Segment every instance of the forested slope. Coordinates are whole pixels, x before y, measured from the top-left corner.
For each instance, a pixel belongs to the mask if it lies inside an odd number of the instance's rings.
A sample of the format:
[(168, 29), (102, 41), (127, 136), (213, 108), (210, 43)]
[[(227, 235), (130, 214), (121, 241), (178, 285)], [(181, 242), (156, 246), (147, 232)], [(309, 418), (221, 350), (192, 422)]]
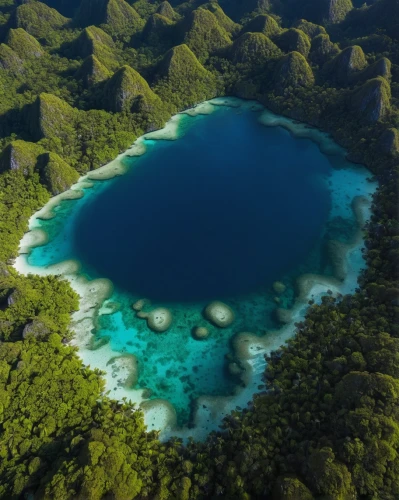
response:
[[(348, 0), (224, 0), (207, 2), (98, 0), (0, 1), (0, 498), (125, 499), (269, 498), (274, 500), (347, 499), (394, 500), (399, 498), (399, 288), (397, 267), (399, 250), (398, 198), (399, 130), (399, 3), (395, 0), (378, 0), (365, 3)], [(156, 432), (146, 433), (140, 412), (132, 412), (129, 404), (110, 401), (104, 393), (101, 373), (82, 366), (73, 347), (68, 347), (70, 313), (78, 308), (78, 299), (67, 283), (53, 277), (20, 277), (11, 266), (30, 216), (53, 195), (67, 189), (80, 175), (107, 163), (145, 132), (161, 127), (173, 113), (217, 95), (232, 95), (259, 100), (272, 110), (328, 131), (348, 150), (352, 160), (366, 164), (379, 183), (367, 229), (365, 257), (368, 267), (360, 279), (357, 292), (338, 301), (328, 297), (319, 305), (312, 305), (292, 340), (269, 358), (265, 376), (268, 391), (255, 396), (249, 407), (226, 418), (223, 432), (211, 434), (205, 443), (158, 442)]]

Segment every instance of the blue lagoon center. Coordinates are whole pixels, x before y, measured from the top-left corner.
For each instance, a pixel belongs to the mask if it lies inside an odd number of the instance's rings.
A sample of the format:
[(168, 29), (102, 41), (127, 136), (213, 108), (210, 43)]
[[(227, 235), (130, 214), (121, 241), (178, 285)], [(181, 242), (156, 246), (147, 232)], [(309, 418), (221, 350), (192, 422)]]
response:
[[(120, 160), (125, 175), (99, 181), (94, 173), (77, 185), (85, 194), (78, 199), (61, 201), (53, 210), (53, 218), (37, 218), (35, 226), (48, 234), (47, 244), (32, 249), (27, 260), (31, 268), (52, 270), (49, 266), (72, 260), (79, 267), (75, 274), (88, 281), (106, 277), (112, 285), (107, 294), (94, 304), (95, 313), (89, 341), (80, 346), (84, 360), (107, 370), (107, 388), (114, 397), (126, 396), (151, 412), (151, 402), (162, 400), (169, 408), (168, 426), (193, 424), (202, 397), (227, 398), (237, 393), (237, 388), (245, 385), (245, 365), (232, 347), (238, 333), (249, 332), (262, 338), (285, 323), (296, 302), (298, 279), (302, 276), (326, 276), (333, 283), (344, 283), (348, 269), (343, 273), (343, 250), (352, 248), (359, 232), (356, 200), (368, 198), (374, 187), (367, 180), (367, 171), (346, 161), (344, 152), (323, 134), (268, 112), (257, 104), (231, 99), (209, 101), (190, 113), (177, 115), (165, 130), (139, 138), (140, 153), (125, 154)], [(206, 308), (215, 301), (221, 315), (233, 314), (225, 324), (207, 315)], [(159, 320), (166, 328), (152, 327)], [(259, 378), (253, 390), (263, 387)], [(158, 427), (155, 419), (149, 426)]]

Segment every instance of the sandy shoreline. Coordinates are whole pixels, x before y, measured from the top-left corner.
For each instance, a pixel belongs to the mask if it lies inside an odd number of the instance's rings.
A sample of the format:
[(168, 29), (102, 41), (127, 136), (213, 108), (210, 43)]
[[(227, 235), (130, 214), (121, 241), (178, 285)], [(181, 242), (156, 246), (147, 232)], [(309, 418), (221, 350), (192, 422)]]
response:
[[(133, 363), (127, 363), (119, 354), (112, 350), (109, 343), (97, 347), (93, 342), (93, 332), (96, 328), (99, 315), (113, 313), (112, 306), (107, 307), (107, 301), (112, 296), (113, 288), (112, 283), (105, 279), (88, 280), (79, 275), (81, 265), (76, 261), (68, 261), (49, 267), (34, 267), (27, 262), (30, 249), (47, 243), (47, 234), (40, 227), (40, 219), (50, 219), (56, 216), (54, 210), (62, 201), (81, 198), (84, 194), (83, 190), (91, 187), (95, 181), (107, 180), (125, 173), (129, 167), (123, 162), (125, 158), (146, 154), (146, 142), (160, 140), (175, 140), (183, 137), (182, 117), (186, 115), (193, 116), (211, 114), (218, 106), (243, 107), (257, 111), (264, 108), (254, 101), (244, 102), (234, 98), (218, 98), (206, 102), (171, 118), (163, 129), (149, 133), (140, 138), (127, 150), (107, 165), (85, 175), (69, 190), (53, 198), (29, 220), (29, 230), (20, 242), (20, 253), (14, 264), (15, 269), (22, 274), (32, 273), (41, 275), (58, 274), (66, 278), (80, 297), (80, 309), (72, 315), (71, 327), (75, 334), (72, 344), (78, 347), (78, 353), (84, 364), (105, 371), (106, 390), (113, 388), (112, 397), (118, 399), (126, 397), (144, 410), (145, 420), (149, 430), (160, 430), (162, 440), (174, 436), (203, 440), (210, 431), (218, 429), (222, 419), (238, 406), (244, 408), (262, 383), (262, 377), (265, 367), (264, 355), (276, 350), (295, 334), (295, 323), (304, 317), (308, 300), (312, 299), (318, 302), (328, 291), (335, 295), (351, 293), (355, 290), (360, 269), (364, 267), (361, 249), (363, 245), (362, 225), (370, 216), (371, 195), (376, 187), (376, 183), (367, 183), (362, 169), (351, 177), (345, 169), (331, 185), (334, 215), (347, 215), (351, 209), (359, 224), (359, 228), (353, 242), (337, 248), (341, 254), (337, 257), (344, 280), (317, 275), (304, 275), (298, 280), (299, 292), (293, 308), (289, 310), (291, 321), (278, 331), (269, 332), (261, 338), (250, 332), (236, 334), (233, 342), (235, 355), (245, 368), (242, 377), (245, 387), (237, 387), (236, 394), (230, 397), (219, 397), (203, 396), (197, 400), (194, 418), (195, 428), (176, 428), (176, 413), (172, 405), (163, 399), (147, 400), (142, 389), (134, 389), (124, 386), (125, 381), (132, 377)], [(343, 150), (324, 133), (265, 110), (259, 117), (259, 121), (266, 126), (282, 126), (295, 136), (310, 139), (318, 144), (322, 152), (328, 155), (344, 155)], [(343, 194), (352, 197), (350, 208), (343, 207)], [(343, 191), (341, 182), (347, 182), (353, 181), (353, 190)], [(362, 197), (355, 201), (359, 188)], [(112, 358), (112, 368), (109, 363)]]

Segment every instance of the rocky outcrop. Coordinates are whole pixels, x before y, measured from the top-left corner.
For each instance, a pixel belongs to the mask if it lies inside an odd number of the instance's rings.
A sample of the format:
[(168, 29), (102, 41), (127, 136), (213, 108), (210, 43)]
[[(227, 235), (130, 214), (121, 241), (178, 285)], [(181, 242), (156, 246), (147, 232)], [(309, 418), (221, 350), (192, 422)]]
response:
[(31, 337), (39, 338), (43, 338), (47, 337), (51, 334), (51, 330), (44, 322), (39, 319), (35, 319), (26, 325), (25, 326), (22, 333), (22, 338), (27, 339)]
[(387, 154), (393, 157), (399, 156), (399, 132), (397, 128), (390, 128), (385, 131), (380, 137), (379, 142), (383, 151)]
[(111, 77), (112, 74), (111, 71), (98, 60), (96, 56), (90, 54), (84, 61), (82, 65), (79, 69), (76, 74), (76, 78), (83, 81), (84, 85), (86, 88), (105, 80)]
[(175, 38), (173, 31), (175, 24), (175, 22), (166, 17), (160, 14), (156, 13), (149, 17), (144, 28), (142, 35), (142, 40), (151, 45), (157, 45), (161, 43), (168, 43), (168, 41), (171, 46), (173, 44), (169, 42)]
[(239, 63), (256, 65), (259, 69), (270, 59), (281, 57), (282, 53), (280, 49), (266, 36), (261, 33), (251, 33), (247, 32), (240, 36), (233, 44), (229, 51), (229, 59), (236, 64)]
[(158, 67), (157, 74), (157, 82), (166, 84), (167, 88), (171, 88), (175, 91), (172, 95), (168, 94), (168, 99), (175, 103), (177, 107), (187, 107), (191, 106), (199, 101), (214, 97), (216, 92), (216, 79), (210, 72), (205, 69), (187, 45), (183, 44), (171, 49), (167, 52)]
[(275, 92), (279, 94), (284, 94), (284, 90), (288, 87), (306, 87), (314, 85), (314, 76), (312, 71), (304, 56), (297, 52), (291, 52), (291, 53), (283, 57), (278, 64), (274, 74), (273, 83)]
[(76, 20), (77, 24), (84, 26), (107, 24), (107, 28), (114, 33), (128, 33), (133, 34), (140, 30), (143, 26), (143, 22), (136, 10), (132, 7), (124, 0), (82, 0), (80, 7), (77, 13)]
[(333, 43), (330, 39), (328, 34), (320, 34), (313, 39), (311, 43), (311, 47), (309, 55), (309, 59), (314, 63), (321, 67), (333, 57), (334, 57), (340, 53), (340, 50), (337, 44)]
[(26, 118), (28, 130), (34, 140), (38, 140), (45, 138), (57, 137), (64, 140), (74, 133), (74, 125), (78, 112), (63, 100), (51, 94), (41, 93), (33, 104), (26, 107), (24, 111)]
[(314, 498), (310, 490), (296, 477), (294, 475), (290, 476), (279, 476), (276, 481), (273, 491), (272, 496), (272, 500), (313, 500)]
[(276, 35), (281, 31), (281, 29), (278, 24), (274, 18), (266, 14), (262, 14), (257, 16), (249, 21), (243, 28), (243, 32), (258, 32), (263, 34), (269, 37)]
[(312, 39), (319, 35), (323, 34), (326, 35), (327, 33), (324, 27), (313, 23), (304, 19), (300, 19), (294, 23), (292, 27), (300, 30), (306, 34), (310, 39)]
[(310, 50), (311, 45), (309, 37), (302, 31), (295, 28), (291, 28), (274, 37), (273, 40), (280, 49), (284, 52), (290, 52), (295, 51), (300, 53), (306, 58)]
[(39, 42), (31, 35), (21, 28), (15, 29), (10, 29), (6, 40), (8, 46), (16, 52), (21, 59), (26, 59), (34, 57), (41, 57), (44, 53), (44, 52)]
[(121, 68), (113, 75), (107, 83), (104, 92), (104, 105), (107, 110), (114, 112), (148, 110), (153, 106), (161, 105), (160, 99), (150, 88), (147, 82), (140, 74), (130, 67), (126, 65)]
[(194, 53), (201, 63), (208, 58), (209, 54), (228, 47), (231, 43), (230, 35), (218, 22), (215, 16), (208, 10), (200, 8), (190, 13), (185, 24), (185, 31), (184, 42)]
[(370, 80), (361, 86), (358, 90), (354, 91), (350, 99), (350, 104), (351, 108), (356, 114), (361, 122), (370, 124), (383, 119), (388, 115), (390, 108), (391, 91), (389, 83), (383, 77), (379, 77)]
[(51, 31), (58, 30), (68, 26), (71, 20), (63, 16), (56, 10), (40, 2), (30, 2), (28, 3), (24, 3), (17, 8), (12, 19), (12, 27), (18, 28), (22, 28), (31, 35), (37, 39), (46, 38)]
[(89, 26), (83, 30), (77, 39), (72, 43), (71, 52), (74, 57), (78, 57), (85, 59), (90, 56), (95, 56), (97, 60), (109, 70), (113, 70), (119, 67), (118, 58), (115, 53), (115, 45), (111, 37), (100, 28), (93, 26)]
[(323, 9), (322, 18), (326, 21), (330, 23), (337, 23), (343, 20), (349, 12), (353, 9), (353, 5), (351, 0), (321, 0), (324, 8)]
[(0, 172), (9, 170), (14, 171), (21, 171), (25, 176), (30, 175), (35, 171), (38, 161), (39, 156), (46, 152), (40, 145), (39, 145), (21, 140), (14, 141), (5, 148), (0, 157)]
[(363, 51), (360, 46), (351, 46), (346, 48), (323, 67), (323, 72), (328, 79), (342, 84), (348, 84), (356, 73), (362, 70), (368, 65)]
[(51, 153), (45, 153), (40, 159), (43, 165), (40, 169), (40, 173), (42, 182), (53, 196), (59, 194), (70, 188), (73, 184), (77, 182), (79, 175), (74, 168), (73, 168), (58, 155), (50, 152)]
[(390, 81), (391, 77), (391, 69), (392, 65), (390, 60), (386, 57), (382, 57), (376, 61), (372, 64), (368, 66), (361, 72), (355, 75), (354, 80), (357, 82), (364, 82), (370, 79), (378, 77), (382, 77), (389, 81)]
[(159, 5), (156, 12), (164, 17), (165, 17), (172, 21), (176, 21), (180, 18), (179, 14), (176, 13), (168, 1), (164, 1), (159, 4)]
[(225, 29), (228, 33), (234, 34), (238, 32), (240, 28), (240, 25), (236, 23), (231, 19), (229, 18), (218, 4), (217, 2), (211, 0), (211, 2), (201, 5), (201, 8), (204, 8), (210, 11), (216, 18), (220, 26)]
[(2, 43), (0, 46), (0, 68), (11, 71), (15, 73), (20, 73), (23, 69), (23, 62), (19, 55), (6, 44)]

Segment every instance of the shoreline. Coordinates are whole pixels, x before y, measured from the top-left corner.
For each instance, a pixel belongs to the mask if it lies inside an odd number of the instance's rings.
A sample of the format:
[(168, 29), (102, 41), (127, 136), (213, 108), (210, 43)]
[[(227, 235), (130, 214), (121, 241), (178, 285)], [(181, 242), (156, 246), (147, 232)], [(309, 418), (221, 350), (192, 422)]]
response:
[[(96, 349), (93, 335), (99, 315), (113, 313), (107, 307), (107, 301), (112, 296), (113, 286), (109, 280), (103, 279), (88, 280), (79, 274), (80, 264), (76, 261), (66, 261), (52, 266), (40, 268), (28, 265), (28, 256), (30, 249), (47, 243), (47, 234), (40, 227), (40, 220), (56, 217), (54, 210), (62, 201), (82, 198), (84, 190), (93, 186), (93, 181), (107, 180), (126, 173), (129, 167), (123, 163), (124, 158), (143, 155), (146, 151), (146, 141), (167, 140), (176, 140), (184, 136), (184, 130), (181, 125), (183, 115), (194, 116), (210, 114), (219, 106), (228, 106), (236, 108), (244, 106), (255, 111), (264, 110), (258, 119), (264, 126), (282, 126), (296, 137), (309, 139), (317, 144), (322, 152), (330, 157), (343, 158), (346, 152), (325, 133), (306, 125), (272, 113), (255, 101), (243, 101), (236, 98), (216, 98), (178, 114), (171, 118), (163, 129), (149, 133), (137, 139), (131, 147), (108, 164), (82, 177), (67, 191), (53, 198), (29, 219), (29, 230), (20, 241), (20, 253), (14, 264), (15, 269), (22, 274), (59, 274), (70, 282), (71, 286), (80, 296), (80, 309), (72, 315), (71, 328), (75, 334), (71, 344), (79, 348), (78, 354), (84, 364), (106, 371), (106, 391), (112, 380), (109, 375), (109, 359), (121, 357), (107, 343)], [(345, 278), (342, 282), (319, 275), (305, 275), (301, 277), (300, 292), (290, 313), (290, 321), (280, 329), (259, 337), (253, 333), (239, 333), (233, 338), (234, 353), (245, 369), (242, 379), (246, 387), (237, 387), (235, 396), (225, 397), (200, 396), (197, 400), (194, 415), (195, 428), (176, 428), (176, 417), (174, 409), (170, 403), (162, 399), (148, 400), (143, 397), (144, 389), (127, 389), (122, 386), (112, 395), (120, 399), (128, 394), (130, 399), (144, 410), (144, 420), (149, 429), (162, 430), (161, 439), (177, 436), (185, 439), (190, 436), (202, 441), (213, 430), (217, 430), (223, 418), (238, 406), (245, 407), (262, 382), (262, 376), (266, 365), (264, 355), (279, 348), (287, 340), (295, 335), (295, 323), (306, 314), (308, 299), (319, 300), (330, 289), (335, 295), (350, 293), (357, 287), (357, 280), (362, 263), (361, 252), (363, 240), (361, 227), (370, 215), (370, 201), (363, 195), (362, 207), (351, 207), (356, 217), (356, 211), (362, 214), (362, 219), (357, 217), (359, 227), (355, 241), (351, 244), (341, 246), (339, 260), (348, 269)], [(117, 376), (128, 378), (131, 374), (125, 362)], [(375, 188), (369, 183), (366, 195), (370, 197)], [(334, 192), (340, 193), (339, 182)], [(354, 169), (353, 163), (346, 161), (347, 165)], [(365, 167), (358, 167), (360, 172)]]

